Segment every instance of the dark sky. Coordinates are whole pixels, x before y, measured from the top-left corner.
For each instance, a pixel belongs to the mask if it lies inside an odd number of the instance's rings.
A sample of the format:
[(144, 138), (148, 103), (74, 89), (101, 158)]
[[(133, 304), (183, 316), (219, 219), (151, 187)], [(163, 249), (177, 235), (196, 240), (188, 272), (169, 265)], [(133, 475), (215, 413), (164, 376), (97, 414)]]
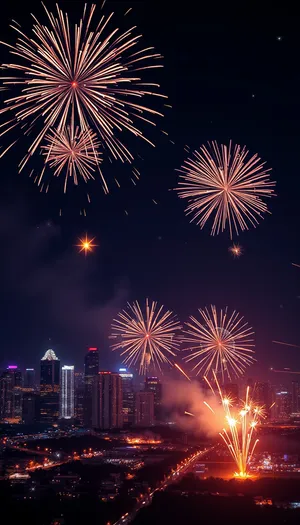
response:
[[(21, 137), (15, 148), (1, 160), (1, 195), (0, 226), (1, 258), (0, 363), (5, 367), (10, 361), (23, 366), (36, 365), (50, 343), (64, 363), (75, 364), (81, 368), (86, 345), (100, 346), (102, 368), (116, 366), (121, 362), (110, 354), (108, 336), (113, 315), (130, 300), (152, 298), (174, 310), (183, 322), (200, 307), (212, 304), (238, 310), (255, 330), (257, 364), (247, 375), (266, 377), (269, 366), (300, 369), (300, 349), (273, 345), (271, 340), (282, 340), (299, 344), (300, 270), (290, 264), (300, 262), (299, 228), (300, 224), (300, 171), (299, 152), (300, 122), (300, 56), (299, 16), (284, 2), (276, 12), (273, 5), (265, 16), (254, 6), (227, 2), (223, 13), (213, 2), (210, 7), (197, 7), (197, 2), (187, 1), (169, 8), (166, 3), (146, 1), (133, 3), (107, 2), (106, 13), (111, 8), (122, 14), (129, 6), (135, 8), (128, 17), (119, 19), (126, 29), (130, 23), (138, 25), (147, 45), (154, 45), (164, 57), (165, 68), (157, 75), (173, 109), (167, 111), (163, 122), (151, 137), (155, 139), (156, 149), (128, 138), (132, 151), (142, 154), (141, 179), (136, 187), (129, 183), (129, 172), (118, 163), (104, 165), (108, 179), (114, 176), (123, 181), (120, 190), (113, 186), (109, 196), (103, 195), (99, 181), (89, 185), (92, 202), (87, 208), (87, 217), (80, 216), (81, 193), (72, 191), (65, 198), (58, 186), (44, 196), (28, 177), (28, 170), (17, 174), (17, 164), (26, 151)], [(231, 140), (259, 154), (273, 170), (272, 176), (277, 182), (276, 197), (268, 202), (271, 213), (256, 227), (238, 237), (245, 254), (238, 260), (233, 260), (227, 252), (231, 242), (227, 233), (211, 238), (209, 225), (202, 231), (184, 216), (184, 204), (171, 189), (177, 185), (177, 171), (186, 156), (184, 144), (194, 149), (213, 139), (225, 143)], [(0, 27), (1, 39), (14, 44), (15, 34), (8, 28), (11, 18), (16, 19), (27, 33), (31, 31), (30, 11), (45, 21), (40, 2), (10, 0), (1, 11)], [(98, 246), (94, 254), (85, 259), (74, 248), (77, 237), (86, 232), (96, 237)], [(74, 16), (80, 15), (83, 3), (71, 1), (59, 4)], [(159, 128), (168, 130), (175, 147), (159, 132)], [(7, 51), (1, 46), (1, 61), (7, 61)], [(39, 168), (40, 158), (31, 161)]]

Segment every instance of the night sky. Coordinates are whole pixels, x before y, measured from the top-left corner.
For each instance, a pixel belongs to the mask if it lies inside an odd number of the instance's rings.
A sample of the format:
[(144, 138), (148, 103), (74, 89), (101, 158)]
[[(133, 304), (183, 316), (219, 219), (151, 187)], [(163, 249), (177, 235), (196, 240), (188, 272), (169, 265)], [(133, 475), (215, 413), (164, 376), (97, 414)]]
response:
[[(166, 109), (164, 119), (150, 135), (156, 142), (156, 149), (127, 137), (131, 149), (145, 159), (140, 165), (141, 179), (135, 187), (130, 182), (129, 171), (119, 163), (104, 164), (108, 180), (116, 176), (121, 182), (121, 189), (112, 184), (110, 195), (104, 196), (99, 181), (91, 182), (89, 189), (92, 199), (85, 218), (79, 212), (83, 193), (71, 189), (66, 197), (57, 185), (47, 195), (41, 194), (28, 175), (29, 170), (17, 174), (17, 164), (26, 151), (21, 136), (16, 147), (0, 160), (1, 182), (0, 235), (1, 255), (0, 365), (35, 366), (50, 345), (64, 363), (82, 367), (86, 346), (100, 346), (102, 368), (113, 368), (121, 364), (117, 356), (110, 353), (108, 336), (113, 315), (130, 300), (152, 298), (173, 310), (183, 322), (199, 308), (213, 304), (238, 310), (255, 330), (257, 364), (249, 369), (248, 376), (265, 378), (270, 367), (300, 369), (300, 349), (274, 345), (272, 339), (299, 344), (300, 269), (292, 266), (291, 262), (300, 263), (299, 227), (300, 223), (300, 165), (299, 156), (300, 114), (299, 19), (285, 2), (277, 12), (274, 7), (265, 15), (250, 4), (242, 8), (227, 2), (224, 13), (212, 2), (210, 8), (197, 8), (197, 3), (188, 0), (170, 8), (159, 2), (107, 2), (106, 13), (111, 9), (121, 13), (133, 6), (133, 12), (125, 18), (119, 18), (125, 29), (130, 25), (137, 25), (148, 45), (153, 45), (164, 57), (164, 69), (155, 74), (174, 108)], [(183, 148), (186, 143), (194, 150), (210, 139), (226, 144), (230, 139), (260, 156), (272, 170), (272, 178), (277, 181), (276, 196), (267, 202), (271, 212), (257, 227), (241, 234), (238, 239), (244, 250), (244, 255), (235, 261), (227, 251), (231, 243), (227, 232), (211, 238), (209, 224), (202, 231), (184, 215), (184, 204), (171, 189), (177, 186), (177, 170), (187, 155)], [(16, 19), (28, 35), (31, 29), (30, 11), (45, 21), (41, 3), (30, 0), (21, 3), (11, 0), (1, 9), (0, 38), (14, 44), (15, 33), (8, 27), (11, 19)], [(86, 233), (96, 237), (98, 248), (86, 258), (76, 251), (77, 237)], [(73, 1), (59, 3), (77, 19), (81, 13), (83, 2)], [(1, 63), (7, 60), (7, 50), (1, 46)], [(158, 129), (167, 130), (174, 146)], [(41, 162), (38, 156), (32, 162), (38, 170)], [(54, 7), (54, 2), (45, 2), (48, 7)]]

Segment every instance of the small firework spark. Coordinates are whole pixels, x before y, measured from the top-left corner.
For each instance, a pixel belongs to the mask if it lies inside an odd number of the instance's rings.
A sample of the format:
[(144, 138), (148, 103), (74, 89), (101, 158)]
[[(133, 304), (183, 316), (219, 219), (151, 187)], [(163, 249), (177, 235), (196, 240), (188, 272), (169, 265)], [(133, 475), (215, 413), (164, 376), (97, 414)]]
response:
[(98, 148), (100, 144), (97, 139), (97, 135), (89, 130), (80, 131), (78, 127), (74, 130), (72, 124), (71, 127), (67, 127), (60, 131), (52, 130), (46, 135), (45, 139), (47, 143), (42, 149), (45, 156), (45, 163), (48, 163), (50, 167), (55, 169), (54, 176), (58, 176), (65, 170), (64, 189), (66, 193), (68, 180), (70, 177), (77, 186), (80, 178), (85, 182), (94, 177), (92, 173), (94, 173), (101, 160)]
[(189, 352), (188, 356), (184, 357), (185, 362), (196, 362), (192, 370), (197, 371), (197, 376), (201, 373), (206, 376), (212, 373), (220, 373), (223, 382), (226, 376), (231, 381), (232, 376), (237, 377), (243, 374), (247, 366), (251, 365), (255, 360), (252, 355), (254, 353), (253, 346), (253, 331), (243, 319), (235, 310), (230, 316), (226, 308), (218, 313), (215, 306), (211, 306), (211, 311), (207, 308), (198, 310), (202, 318), (199, 320), (192, 316), (183, 331), (183, 338), (184, 350)]
[[(214, 374), (214, 379), (217, 387), (217, 391), (224, 411), (225, 421), (225, 426), (220, 434), (237, 467), (237, 470), (234, 475), (238, 478), (243, 479), (250, 477), (249, 470), (249, 465), (259, 439), (254, 439), (254, 432), (260, 420), (265, 417), (265, 410), (263, 406), (258, 406), (250, 399), (249, 392), (249, 387), (247, 387), (245, 399), (239, 407), (232, 408), (232, 401), (223, 393), (215, 373)], [(204, 403), (214, 414), (214, 411), (208, 403)], [(208, 382), (209, 386), (212, 388), (210, 383)]]
[[(15, 45), (0, 42), (8, 47), (15, 61), (2, 65), (2, 70), (7, 71), (7, 76), (0, 77), (5, 87), (11, 89), (15, 92), (12, 97), (6, 99), (0, 113), (9, 117), (2, 125), (1, 137), (16, 127), (22, 130), (22, 135), (34, 135), (26, 154), (19, 164), (20, 172), (32, 156), (39, 151), (46, 135), (54, 128), (59, 135), (71, 121), (74, 129), (78, 124), (83, 132), (91, 129), (100, 136), (102, 148), (114, 159), (132, 162), (134, 157), (123, 142), (124, 130), (154, 145), (143, 133), (139, 126), (146, 124), (155, 125), (154, 119), (164, 115), (146, 104), (145, 99), (168, 98), (159, 92), (159, 84), (146, 81), (142, 78), (144, 72), (163, 67), (160, 61), (162, 57), (151, 47), (140, 46), (141, 34), (134, 35), (135, 26), (123, 32), (116, 27), (109, 28), (112, 22), (113, 13), (107, 17), (103, 15), (98, 23), (93, 27), (94, 16), (96, 5), (92, 4), (90, 9), (85, 5), (82, 18), (73, 28), (69, 22), (69, 17), (57, 5), (57, 13), (53, 14), (44, 6), (49, 25), (41, 24), (34, 16), (33, 35), (27, 36), (15, 22), (11, 26), (18, 36)], [(14, 144), (12, 142), (4, 151), (2, 155)]]
[(88, 238), (87, 233), (85, 237), (86, 238), (79, 238), (79, 244), (75, 245), (79, 248), (79, 253), (84, 252), (86, 256), (88, 252), (93, 252), (93, 249), (99, 245), (95, 244), (94, 243), (95, 237), (93, 238)]
[(156, 302), (149, 303), (147, 299), (143, 310), (137, 301), (132, 304), (128, 304), (128, 309), (121, 311), (113, 322), (112, 327), (113, 332), (111, 338), (119, 341), (112, 345), (112, 350), (121, 350), (121, 356), (125, 355), (123, 363), (130, 366), (138, 366), (140, 374), (145, 374), (149, 369), (152, 364), (154, 368), (161, 370), (161, 364), (171, 364), (169, 358), (176, 355), (175, 351), (179, 348), (179, 341), (176, 337), (176, 333), (181, 327), (171, 311), (164, 310), (163, 306), (158, 307)]
[(234, 258), (239, 258), (243, 253), (242, 247), (241, 246), (237, 244), (232, 244), (234, 245), (230, 246), (228, 250)]
[(196, 222), (202, 229), (210, 218), (213, 222), (210, 234), (214, 235), (224, 231), (228, 225), (231, 239), (234, 229), (237, 234), (241, 231), (247, 229), (250, 223), (254, 228), (263, 216), (268, 211), (266, 203), (261, 199), (274, 195), (275, 182), (270, 181), (269, 176), (270, 169), (266, 169), (257, 154), (248, 158), (248, 150), (237, 145), (233, 146), (230, 141), (229, 146), (223, 145), (219, 146), (216, 141), (200, 148), (200, 152), (195, 151), (192, 158), (188, 158), (182, 165), (179, 185), (176, 189), (180, 198), (187, 199), (188, 203), (186, 210), (187, 215), (192, 215), (192, 221)]

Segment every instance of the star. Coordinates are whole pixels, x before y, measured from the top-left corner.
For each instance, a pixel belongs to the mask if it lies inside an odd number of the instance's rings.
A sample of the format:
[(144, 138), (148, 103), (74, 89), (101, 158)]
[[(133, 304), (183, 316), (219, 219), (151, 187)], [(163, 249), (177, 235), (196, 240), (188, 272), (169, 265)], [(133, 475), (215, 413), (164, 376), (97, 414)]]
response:
[(276, 37), (277, 41), (282, 41), (282, 36), (278, 36)]
[(79, 248), (79, 253), (84, 252), (86, 256), (88, 252), (93, 252), (93, 248), (99, 245), (93, 243), (93, 242), (95, 239), (95, 237), (90, 239), (88, 237), (86, 233), (85, 238), (78, 238), (80, 244), (75, 245)]

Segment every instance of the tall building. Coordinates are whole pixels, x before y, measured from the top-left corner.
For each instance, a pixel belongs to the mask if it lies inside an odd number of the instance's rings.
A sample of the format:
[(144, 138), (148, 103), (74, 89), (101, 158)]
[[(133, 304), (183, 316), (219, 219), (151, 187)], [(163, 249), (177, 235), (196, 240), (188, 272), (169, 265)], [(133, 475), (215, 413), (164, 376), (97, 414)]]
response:
[(159, 379), (160, 378), (153, 376), (155, 377), (147, 377), (145, 383), (145, 391), (148, 392), (152, 392), (154, 396), (154, 417), (156, 422), (161, 420), (162, 416), (162, 385)]
[(40, 367), (40, 421), (42, 422), (51, 424), (57, 421), (59, 417), (60, 391), (60, 361), (53, 350), (49, 349), (45, 354), (41, 360)]
[(119, 374), (122, 380), (122, 397), (123, 401), (122, 406), (123, 421), (123, 425), (128, 427), (134, 425), (134, 399), (133, 378), (133, 374), (126, 372), (128, 371), (124, 368), (119, 369)]
[(135, 426), (141, 426), (148, 427), (153, 426), (154, 422), (154, 393), (151, 391), (139, 391), (141, 392), (136, 392), (135, 397)]
[(20, 422), (22, 418), (22, 374), (18, 367), (14, 365), (10, 365), (7, 370), (2, 373), (0, 380), (0, 416), (2, 420), (12, 419)]
[(26, 388), (30, 388), (34, 389), (35, 387), (35, 369), (31, 368), (26, 368), (24, 376), (24, 385), (22, 385)]
[(75, 414), (75, 395), (74, 386), (74, 366), (70, 366), (64, 365), (61, 370), (61, 400), (60, 417), (63, 419), (73, 419)]
[(84, 423), (84, 394), (85, 388), (84, 377), (84, 373), (82, 372), (75, 372), (74, 374), (75, 396), (75, 418), (78, 424), (83, 425)]
[(31, 425), (36, 422), (39, 418), (39, 410), (38, 401), (39, 397), (32, 389), (28, 389), (25, 392), (23, 388), (22, 411), (22, 417), (23, 423), (27, 425)]
[(272, 418), (273, 414), (272, 410), (273, 398), (272, 391), (270, 383), (266, 382), (261, 382), (257, 381), (254, 386), (252, 397), (253, 401), (259, 406), (262, 406), (264, 409), (266, 418)]
[(84, 389), (84, 424), (87, 428), (92, 427), (92, 403), (93, 385), (98, 374), (99, 370), (99, 350), (95, 347), (90, 347), (85, 357), (84, 362), (84, 380), (85, 384)]
[(279, 389), (275, 394), (275, 407), (274, 405), (275, 418), (279, 420), (288, 420), (292, 411), (292, 397), (290, 393), (284, 388)]
[(296, 381), (293, 381), (292, 384), (292, 412), (295, 413), (300, 413), (300, 383)]
[(105, 430), (122, 428), (123, 423), (122, 418), (122, 379), (119, 374), (108, 372), (99, 372), (97, 377), (93, 385), (92, 408), (92, 427)]

